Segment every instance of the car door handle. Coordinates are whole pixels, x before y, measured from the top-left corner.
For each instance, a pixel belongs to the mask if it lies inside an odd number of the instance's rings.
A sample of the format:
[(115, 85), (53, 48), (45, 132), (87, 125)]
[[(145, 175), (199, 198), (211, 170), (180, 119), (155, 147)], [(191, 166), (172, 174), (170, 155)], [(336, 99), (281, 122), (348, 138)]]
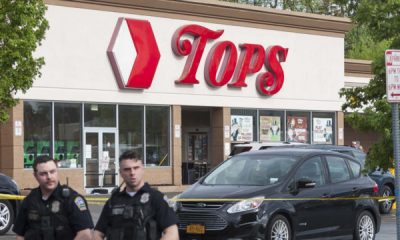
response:
[(360, 189), (358, 187), (354, 187), (353, 186), (352, 191), (358, 191)]

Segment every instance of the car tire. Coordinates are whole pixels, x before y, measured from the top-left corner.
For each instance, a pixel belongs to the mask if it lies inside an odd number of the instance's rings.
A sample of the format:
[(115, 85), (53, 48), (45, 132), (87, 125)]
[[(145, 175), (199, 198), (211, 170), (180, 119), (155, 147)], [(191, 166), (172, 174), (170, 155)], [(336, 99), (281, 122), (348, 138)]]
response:
[[(381, 214), (386, 214), (390, 213), (391, 210), (393, 206), (393, 200), (387, 200), (379, 202), (379, 209)], [(381, 193), (381, 197), (392, 197), (394, 196), (393, 191), (389, 186), (385, 185), (382, 190)]]
[(291, 226), (287, 218), (282, 215), (277, 215), (272, 218), (267, 227), (266, 239), (269, 240), (291, 240), (292, 238)]
[(354, 231), (354, 240), (374, 240), (375, 238), (375, 229), (376, 223), (375, 225), (375, 220), (371, 213), (367, 211), (363, 211), (358, 215)]
[(9, 201), (5, 200), (0, 200), (0, 235), (3, 235), (9, 231), (14, 221), (14, 210), (12, 205)]

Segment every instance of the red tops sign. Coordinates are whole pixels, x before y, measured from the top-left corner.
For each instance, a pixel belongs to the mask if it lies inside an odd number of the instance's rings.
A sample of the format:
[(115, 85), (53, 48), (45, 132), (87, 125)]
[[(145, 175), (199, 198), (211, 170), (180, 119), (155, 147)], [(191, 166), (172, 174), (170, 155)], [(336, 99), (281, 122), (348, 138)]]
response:
[[(265, 95), (272, 95), (277, 93), (282, 88), (284, 80), (284, 72), (280, 63), (285, 61), (289, 50), (280, 46), (271, 46), (266, 49), (261, 45), (245, 43), (239, 45), (240, 51), (239, 58), (237, 47), (230, 41), (221, 41), (214, 44), (207, 55), (204, 71), (204, 78), (209, 86), (220, 87), (226, 85), (233, 88), (247, 87), (246, 80), (247, 75), (260, 72), (257, 76), (256, 87), (260, 94)], [(150, 88), (160, 56), (154, 35), (149, 22), (140, 20), (126, 19), (121, 18), (118, 22), (107, 52), (115, 74), (121, 88)], [(173, 35), (171, 45), (175, 54), (179, 56), (187, 56), (186, 64), (179, 79), (174, 82), (177, 84), (198, 84), (199, 81), (196, 76), (200, 62), (203, 56), (205, 47), (208, 41), (217, 39), (223, 34), (223, 30), (214, 31), (202, 26), (193, 24), (183, 26), (176, 30)], [(113, 50), (120, 30), (121, 24), (125, 20), (137, 54), (136, 58), (130, 72), (128, 79), (123, 79), (122, 75), (118, 67), (118, 60)], [(186, 39), (181, 41), (182, 35), (192, 35), (194, 39), (192, 43)], [(260, 71), (264, 65), (267, 71)]]

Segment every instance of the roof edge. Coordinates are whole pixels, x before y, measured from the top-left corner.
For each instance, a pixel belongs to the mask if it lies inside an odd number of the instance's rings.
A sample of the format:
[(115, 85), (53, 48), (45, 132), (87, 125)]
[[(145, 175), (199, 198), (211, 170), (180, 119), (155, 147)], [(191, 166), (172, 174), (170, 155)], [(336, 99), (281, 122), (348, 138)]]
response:
[(373, 71), (372, 65), (373, 61), (369, 60), (349, 59), (345, 59), (345, 74), (349, 74), (366, 75), (371, 76), (374, 74)]
[(45, 0), (45, 4), (66, 5), (79, 7), (79, 4), (85, 4), (86, 7), (95, 7), (100, 5), (106, 7), (115, 7), (155, 12), (168, 15), (172, 14), (210, 18), (218, 20), (233, 21), (241, 24), (245, 23), (259, 25), (266, 25), (292, 29), (297, 32), (301, 29), (310, 31), (324, 35), (327, 33), (336, 34), (342, 37), (353, 27), (350, 18), (328, 16), (313, 14), (280, 10), (235, 3), (224, 2), (213, 0), (120, 0)]

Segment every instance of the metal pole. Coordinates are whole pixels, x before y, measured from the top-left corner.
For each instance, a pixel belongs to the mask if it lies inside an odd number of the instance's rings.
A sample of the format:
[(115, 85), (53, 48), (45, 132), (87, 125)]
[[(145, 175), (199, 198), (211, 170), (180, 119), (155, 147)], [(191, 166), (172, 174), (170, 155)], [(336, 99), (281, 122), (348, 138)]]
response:
[(400, 240), (400, 203), (400, 194), (399, 196), (400, 190), (400, 168), (399, 164), (400, 142), (399, 121), (399, 113), (398, 104), (393, 102), (392, 107), (392, 128), (393, 146), (394, 152), (395, 174), (395, 187), (396, 209), (396, 224), (397, 240)]

